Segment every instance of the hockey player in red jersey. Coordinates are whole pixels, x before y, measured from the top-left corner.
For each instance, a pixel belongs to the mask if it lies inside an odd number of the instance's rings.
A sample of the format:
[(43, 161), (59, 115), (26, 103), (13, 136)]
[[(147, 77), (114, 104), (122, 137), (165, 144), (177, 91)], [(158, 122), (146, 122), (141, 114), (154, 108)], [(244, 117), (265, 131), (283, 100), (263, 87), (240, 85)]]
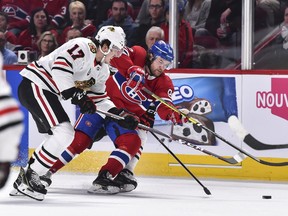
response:
[[(13, 186), (21, 193), (37, 200), (43, 200), (47, 191), (40, 180), (40, 176), (45, 174), (63, 151), (71, 142), (74, 136), (74, 129), (71, 124), (69, 118), (62, 105), (60, 99), (66, 100), (71, 99), (71, 103), (79, 106), (81, 113), (95, 113), (96, 107), (108, 112), (117, 110), (114, 104), (107, 96), (105, 83), (110, 74), (108, 65), (112, 57), (118, 57), (122, 54), (125, 43), (125, 35), (122, 27), (104, 26), (98, 33), (95, 38), (95, 43), (86, 38), (76, 38), (69, 41), (46, 56), (30, 64), (19, 73), (24, 77), (18, 88), (19, 99), (22, 105), (27, 108), (33, 117), (40, 133), (47, 134), (45, 139), (34, 152), (25, 169), (21, 168), (20, 173)], [(121, 121), (125, 126), (126, 120), (134, 122), (135, 118), (129, 119), (128, 117)]]
[[(127, 49), (126, 55), (131, 58), (130, 59), (126, 57), (126, 61), (120, 58), (113, 60), (112, 65), (120, 70), (107, 80), (107, 92), (111, 99), (118, 108), (124, 108), (131, 112), (135, 113), (139, 118), (141, 123), (153, 128), (154, 120), (154, 116), (156, 112), (162, 120), (170, 120), (174, 123), (180, 123), (183, 121), (181, 115), (168, 108), (142, 90), (142, 87), (145, 87), (169, 103), (173, 104), (171, 97), (174, 90), (174, 86), (171, 79), (166, 75), (164, 71), (170, 68), (174, 57), (173, 50), (170, 45), (161, 40), (154, 43), (154, 44), (147, 52), (141, 47), (137, 46), (132, 49)], [(141, 129), (137, 129), (138, 136), (141, 140), (141, 146), (135, 156), (127, 163), (123, 166), (123, 170), (113, 179), (113, 184), (117, 184), (120, 188), (120, 192), (128, 192), (134, 190), (137, 186), (137, 182), (133, 175), (134, 169), (138, 162), (147, 139), (147, 131)], [(109, 169), (115, 158), (112, 151), (107, 163), (100, 169), (99, 174), (89, 191), (97, 193), (97, 188), (101, 185), (101, 181), (104, 177), (101, 172), (106, 169)], [(131, 59), (132, 63), (128, 64)]]
[[(107, 93), (118, 108), (125, 109), (137, 115), (142, 123), (153, 128), (155, 110), (161, 118), (175, 122), (181, 122), (181, 116), (170, 109), (168, 109), (140, 89), (144, 86), (159, 95), (168, 102), (172, 103), (171, 96), (174, 89), (171, 79), (162, 72), (170, 67), (174, 57), (172, 48), (163, 41), (157, 41), (147, 53), (142, 47), (137, 46), (130, 48), (125, 47), (124, 52), (120, 58), (113, 58), (111, 64), (119, 70), (106, 81)], [(137, 182), (133, 175), (133, 171), (138, 161), (141, 154), (142, 148), (146, 141), (147, 132), (141, 129), (133, 130), (124, 130), (117, 126), (109, 127), (104, 128), (116, 147), (110, 155), (106, 164), (100, 168), (98, 177), (94, 180), (92, 186), (88, 191), (91, 193), (103, 193), (112, 194), (120, 192), (126, 192), (134, 190), (137, 186)], [(50, 171), (54, 173), (91, 145), (96, 134), (101, 132), (101, 127), (97, 126), (93, 122), (97, 115), (89, 115), (85, 114), (78, 119), (75, 128), (75, 138), (71, 144), (61, 155), (58, 161), (52, 167)], [(90, 122), (88, 128), (86, 121)]]

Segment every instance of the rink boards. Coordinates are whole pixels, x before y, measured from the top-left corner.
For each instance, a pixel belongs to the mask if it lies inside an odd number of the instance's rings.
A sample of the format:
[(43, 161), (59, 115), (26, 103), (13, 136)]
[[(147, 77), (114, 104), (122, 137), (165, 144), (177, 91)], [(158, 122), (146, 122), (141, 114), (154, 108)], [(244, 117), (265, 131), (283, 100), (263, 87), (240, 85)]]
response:
[[(286, 144), (288, 140), (288, 126), (287, 122), (288, 118), (288, 76), (285, 71), (215, 71), (183, 70), (178, 69), (169, 73), (175, 86), (174, 103), (191, 108), (199, 98), (210, 101), (212, 110), (204, 116), (214, 124), (215, 132), (233, 144), (244, 149), (254, 156), (272, 162), (288, 161), (288, 149), (256, 150), (241, 141), (230, 128), (227, 122), (230, 115), (236, 115), (247, 131), (262, 142), (272, 144)], [(200, 177), (211, 178), (240, 179), (253, 179), (279, 181), (288, 181), (288, 167), (273, 167), (260, 164), (248, 158), (244, 159), (240, 164), (231, 165), (174, 141), (170, 143), (167, 139), (163, 141), (195, 175)], [(147, 143), (144, 147), (144, 151), (136, 170), (136, 175), (159, 176), (190, 176), (163, 147), (158, 141), (149, 134)], [(113, 149), (113, 145), (107, 137), (99, 142), (94, 144), (92, 149), (86, 151), (62, 170), (76, 172), (97, 172), (106, 161), (109, 154)], [(22, 165), (26, 163), (28, 158), (28, 151), (32, 152), (41, 142), (44, 137), (40, 136), (30, 115), (23, 109), (26, 115), (26, 129), (22, 140), (20, 157), (16, 165)], [(235, 155), (238, 151), (216, 138), (217, 142), (212, 145), (200, 145), (205, 149), (220, 155), (230, 157)], [(20, 69), (8, 68), (7, 73), (7, 79), (11, 83), (15, 95), (21, 78), (18, 73)], [(155, 128), (169, 134), (172, 126), (157, 118)], [(66, 101), (64, 105), (73, 123), (76, 117), (76, 108)]]

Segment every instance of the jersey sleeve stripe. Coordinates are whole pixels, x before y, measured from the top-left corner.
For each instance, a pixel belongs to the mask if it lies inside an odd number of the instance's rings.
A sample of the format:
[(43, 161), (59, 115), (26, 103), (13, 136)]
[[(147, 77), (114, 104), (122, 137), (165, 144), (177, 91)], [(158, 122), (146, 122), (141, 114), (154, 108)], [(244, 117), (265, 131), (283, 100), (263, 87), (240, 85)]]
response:
[(73, 71), (65, 69), (66, 68), (54, 66), (53, 65), (52, 70), (57, 70), (65, 72), (72, 74), (73, 74)]
[(66, 62), (72, 69), (73, 67), (73, 66), (66, 58), (62, 57), (58, 57), (57, 60), (60, 60), (61, 62), (61, 60)]
[(70, 67), (66, 62), (60, 61), (56, 61), (55, 60), (54, 65), (59, 65), (63, 66)]

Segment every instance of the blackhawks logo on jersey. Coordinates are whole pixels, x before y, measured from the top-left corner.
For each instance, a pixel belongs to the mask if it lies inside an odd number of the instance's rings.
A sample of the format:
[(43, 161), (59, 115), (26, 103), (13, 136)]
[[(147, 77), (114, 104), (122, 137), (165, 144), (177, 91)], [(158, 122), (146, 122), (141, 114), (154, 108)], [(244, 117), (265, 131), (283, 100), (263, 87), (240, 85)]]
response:
[(92, 53), (96, 53), (97, 50), (95, 44), (91, 43), (88, 43), (88, 45), (90, 49), (90, 50)]

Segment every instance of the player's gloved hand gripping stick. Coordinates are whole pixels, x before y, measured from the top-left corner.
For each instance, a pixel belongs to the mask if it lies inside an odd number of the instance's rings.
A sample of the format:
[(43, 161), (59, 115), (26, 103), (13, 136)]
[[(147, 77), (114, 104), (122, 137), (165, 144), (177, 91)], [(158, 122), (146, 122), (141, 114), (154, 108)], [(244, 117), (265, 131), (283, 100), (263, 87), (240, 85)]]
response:
[(80, 107), (80, 112), (83, 113), (92, 114), (96, 112), (96, 106), (94, 102), (87, 96), (87, 92), (79, 88), (73, 87), (60, 92), (64, 100), (71, 98), (71, 103)]

